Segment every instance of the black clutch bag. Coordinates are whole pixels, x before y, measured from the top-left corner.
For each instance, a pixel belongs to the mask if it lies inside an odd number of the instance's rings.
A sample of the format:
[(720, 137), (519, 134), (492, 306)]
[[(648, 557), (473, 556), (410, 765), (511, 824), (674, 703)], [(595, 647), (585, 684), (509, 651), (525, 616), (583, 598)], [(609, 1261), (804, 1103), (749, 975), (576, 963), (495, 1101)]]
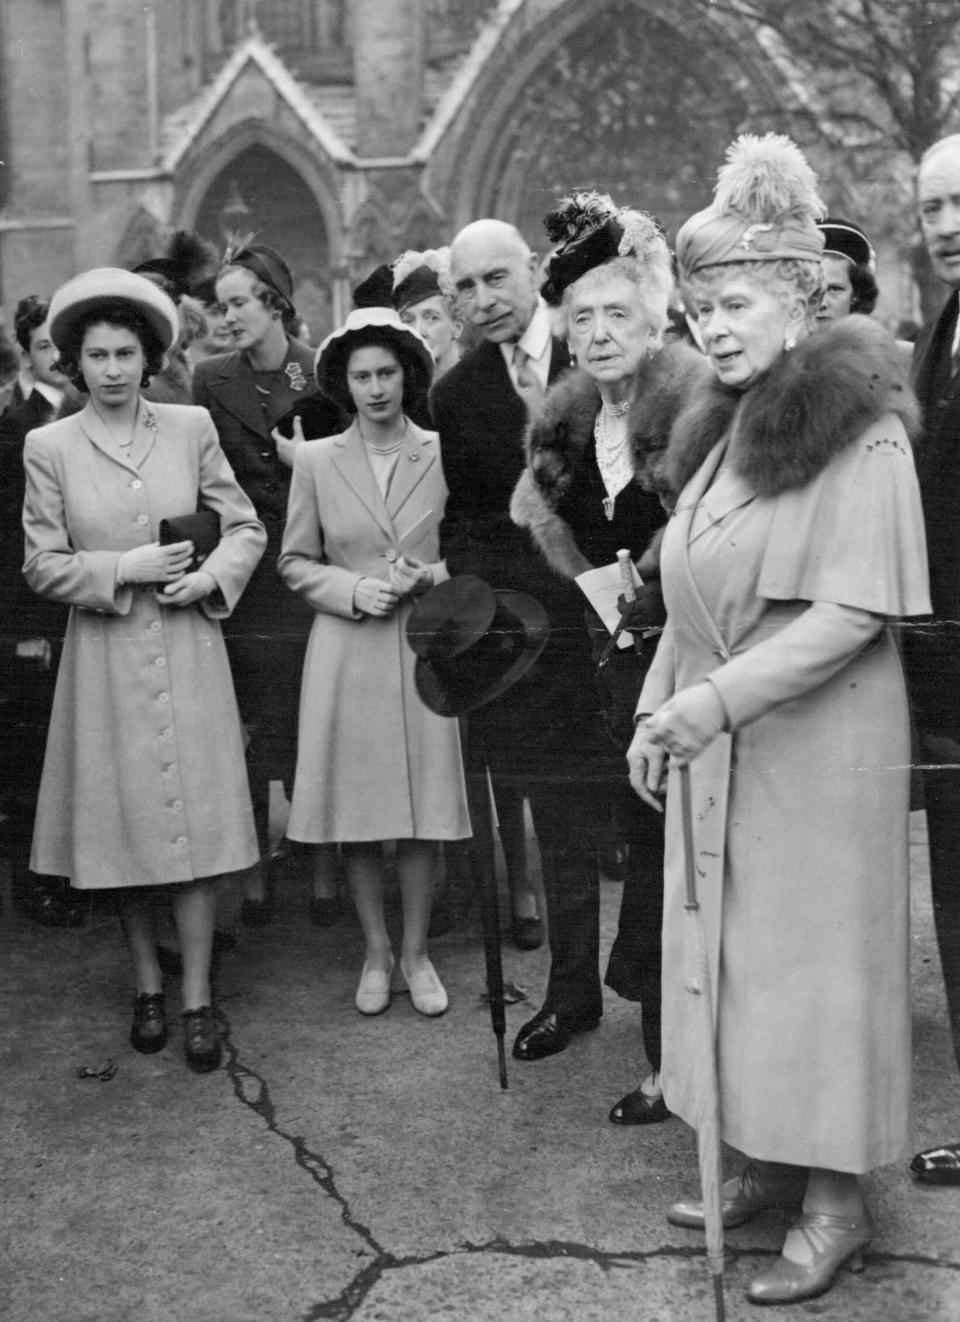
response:
[(159, 525), (159, 541), (162, 546), (188, 540), (193, 542), (194, 553), (190, 568), (191, 572), (198, 569), (206, 558), (216, 547), (220, 539), (221, 533), (219, 516), (213, 511), (208, 509), (201, 509), (190, 514), (162, 519)]

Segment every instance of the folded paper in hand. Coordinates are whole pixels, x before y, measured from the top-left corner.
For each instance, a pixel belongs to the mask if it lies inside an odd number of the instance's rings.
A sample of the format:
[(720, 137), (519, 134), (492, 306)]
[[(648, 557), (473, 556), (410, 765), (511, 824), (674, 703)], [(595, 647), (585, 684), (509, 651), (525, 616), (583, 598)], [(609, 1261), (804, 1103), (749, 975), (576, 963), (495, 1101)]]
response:
[[(585, 571), (576, 577), (575, 581), (611, 635), (616, 632), (620, 619), (617, 601), (624, 591), (623, 581), (619, 562)], [(617, 647), (624, 650), (633, 646), (633, 635), (625, 631), (617, 638)], [(635, 566), (631, 564), (634, 585), (638, 589), (643, 586), (643, 582)]]

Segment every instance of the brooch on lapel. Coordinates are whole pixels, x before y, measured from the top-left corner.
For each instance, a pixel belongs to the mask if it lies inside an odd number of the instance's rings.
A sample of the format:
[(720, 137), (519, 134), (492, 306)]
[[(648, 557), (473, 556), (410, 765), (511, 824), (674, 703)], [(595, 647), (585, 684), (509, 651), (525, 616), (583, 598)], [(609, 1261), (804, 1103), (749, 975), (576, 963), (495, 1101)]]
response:
[(284, 370), (288, 378), (291, 389), (299, 392), (307, 387), (307, 381), (300, 363), (296, 361), (292, 361), (287, 363)]
[(144, 409), (142, 420), (143, 426), (151, 430), (156, 430), (158, 425), (158, 421), (156, 413), (148, 407)]

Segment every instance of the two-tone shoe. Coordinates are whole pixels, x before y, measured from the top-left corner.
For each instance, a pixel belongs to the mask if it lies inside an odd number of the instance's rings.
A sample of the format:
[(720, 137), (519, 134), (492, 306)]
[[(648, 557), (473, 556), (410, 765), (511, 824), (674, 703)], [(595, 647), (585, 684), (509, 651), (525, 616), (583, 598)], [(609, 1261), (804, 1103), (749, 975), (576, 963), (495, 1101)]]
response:
[(382, 1014), (391, 1004), (391, 982), (394, 964), (393, 956), (391, 954), (387, 968), (371, 966), (366, 960), (363, 966), (360, 979), (355, 996), (355, 1006), (360, 1013), (369, 1016)]
[(806, 1263), (798, 1262), (782, 1254), (772, 1266), (751, 1281), (745, 1293), (751, 1303), (761, 1305), (789, 1304), (814, 1298), (827, 1292), (842, 1269), (858, 1272), (863, 1270), (862, 1252), (872, 1238), (873, 1228), (868, 1215), (853, 1219), (826, 1213), (803, 1214), (791, 1228), (787, 1238), (799, 1235), (804, 1241)]
[[(807, 1170), (799, 1168), (794, 1172), (770, 1171), (762, 1163), (749, 1162), (739, 1176), (726, 1181), (722, 1188), (722, 1225), (728, 1229), (744, 1224), (765, 1210), (777, 1208), (799, 1208), (805, 1193), (808, 1175)], [(705, 1229), (705, 1218), (702, 1201), (680, 1201), (673, 1204), (667, 1212), (667, 1221), (674, 1225), (694, 1229)]]

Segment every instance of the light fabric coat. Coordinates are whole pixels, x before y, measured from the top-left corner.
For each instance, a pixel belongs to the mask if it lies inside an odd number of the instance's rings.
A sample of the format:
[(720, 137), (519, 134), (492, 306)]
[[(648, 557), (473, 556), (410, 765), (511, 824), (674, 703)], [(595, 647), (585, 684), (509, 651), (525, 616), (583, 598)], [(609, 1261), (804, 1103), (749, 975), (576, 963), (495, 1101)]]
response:
[[(720, 735), (691, 765), (696, 872), (713, 982), (723, 1140), (756, 1158), (860, 1173), (899, 1156), (907, 1142), (910, 1088), (908, 928), (908, 711), (897, 652), (886, 628), (859, 645), (841, 616), (832, 632), (808, 606), (819, 601), (883, 616), (922, 614), (929, 609), (921, 510), (910, 445), (900, 420), (890, 415), (871, 425), (803, 487), (759, 498), (742, 476), (712, 484), (726, 445), (717, 445), (682, 491), (662, 545), (661, 572), (669, 619), (637, 707), (652, 713), (672, 694), (710, 677), (724, 701), (732, 732)], [(670, 776), (667, 801), (663, 959), (663, 1085), (668, 1107), (695, 1125), (699, 1112), (701, 1064), (690, 1049), (702, 1003), (689, 989), (696, 964), (691, 915), (684, 908), (684, 861), (678, 783)], [(705, 501), (707, 533), (690, 536), (699, 502)]]
[[(222, 453), (209, 414), (200, 407), (141, 403), (132, 448), (121, 454), (90, 403), (81, 412), (30, 433), (26, 441), (25, 574), (29, 586), (46, 598), (71, 605), (70, 618), (58, 675), (37, 812), (31, 866), (39, 873), (68, 876), (78, 889), (186, 882), (249, 867), (258, 859), (236, 703), (219, 622), (229, 616), (262, 553), (266, 534)], [(158, 539), (159, 520), (193, 512), (200, 501), (220, 517), (221, 540), (202, 566), (216, 580), (218, 592), (188, 608), (163, 607), (150, 587), (116, 585), (117, 564), (123, 552)]]
[(436, 435), (410, 424), (384, 499), (377, 484), (356, 422), (342, 435), (301, 444), (296, 452), (280, 566), (281, 575), (316, 611), (304, 665), (300, 712), (297, 768), (288, 831), (290, 838), (310, 842), (464, 838), (470, 834), (457, 722), (437, 716), (424, 707), (414, 684), (415, 657), (405, 638), (405, 627), (412, 605), (403, 602), (387, 619), (362, 615), (354, 609), (354, 592), (362, 576), (389, 577), (388, 553), (401, 552), (429, 564), (438, 560), (438, 530), (447, 495)]

